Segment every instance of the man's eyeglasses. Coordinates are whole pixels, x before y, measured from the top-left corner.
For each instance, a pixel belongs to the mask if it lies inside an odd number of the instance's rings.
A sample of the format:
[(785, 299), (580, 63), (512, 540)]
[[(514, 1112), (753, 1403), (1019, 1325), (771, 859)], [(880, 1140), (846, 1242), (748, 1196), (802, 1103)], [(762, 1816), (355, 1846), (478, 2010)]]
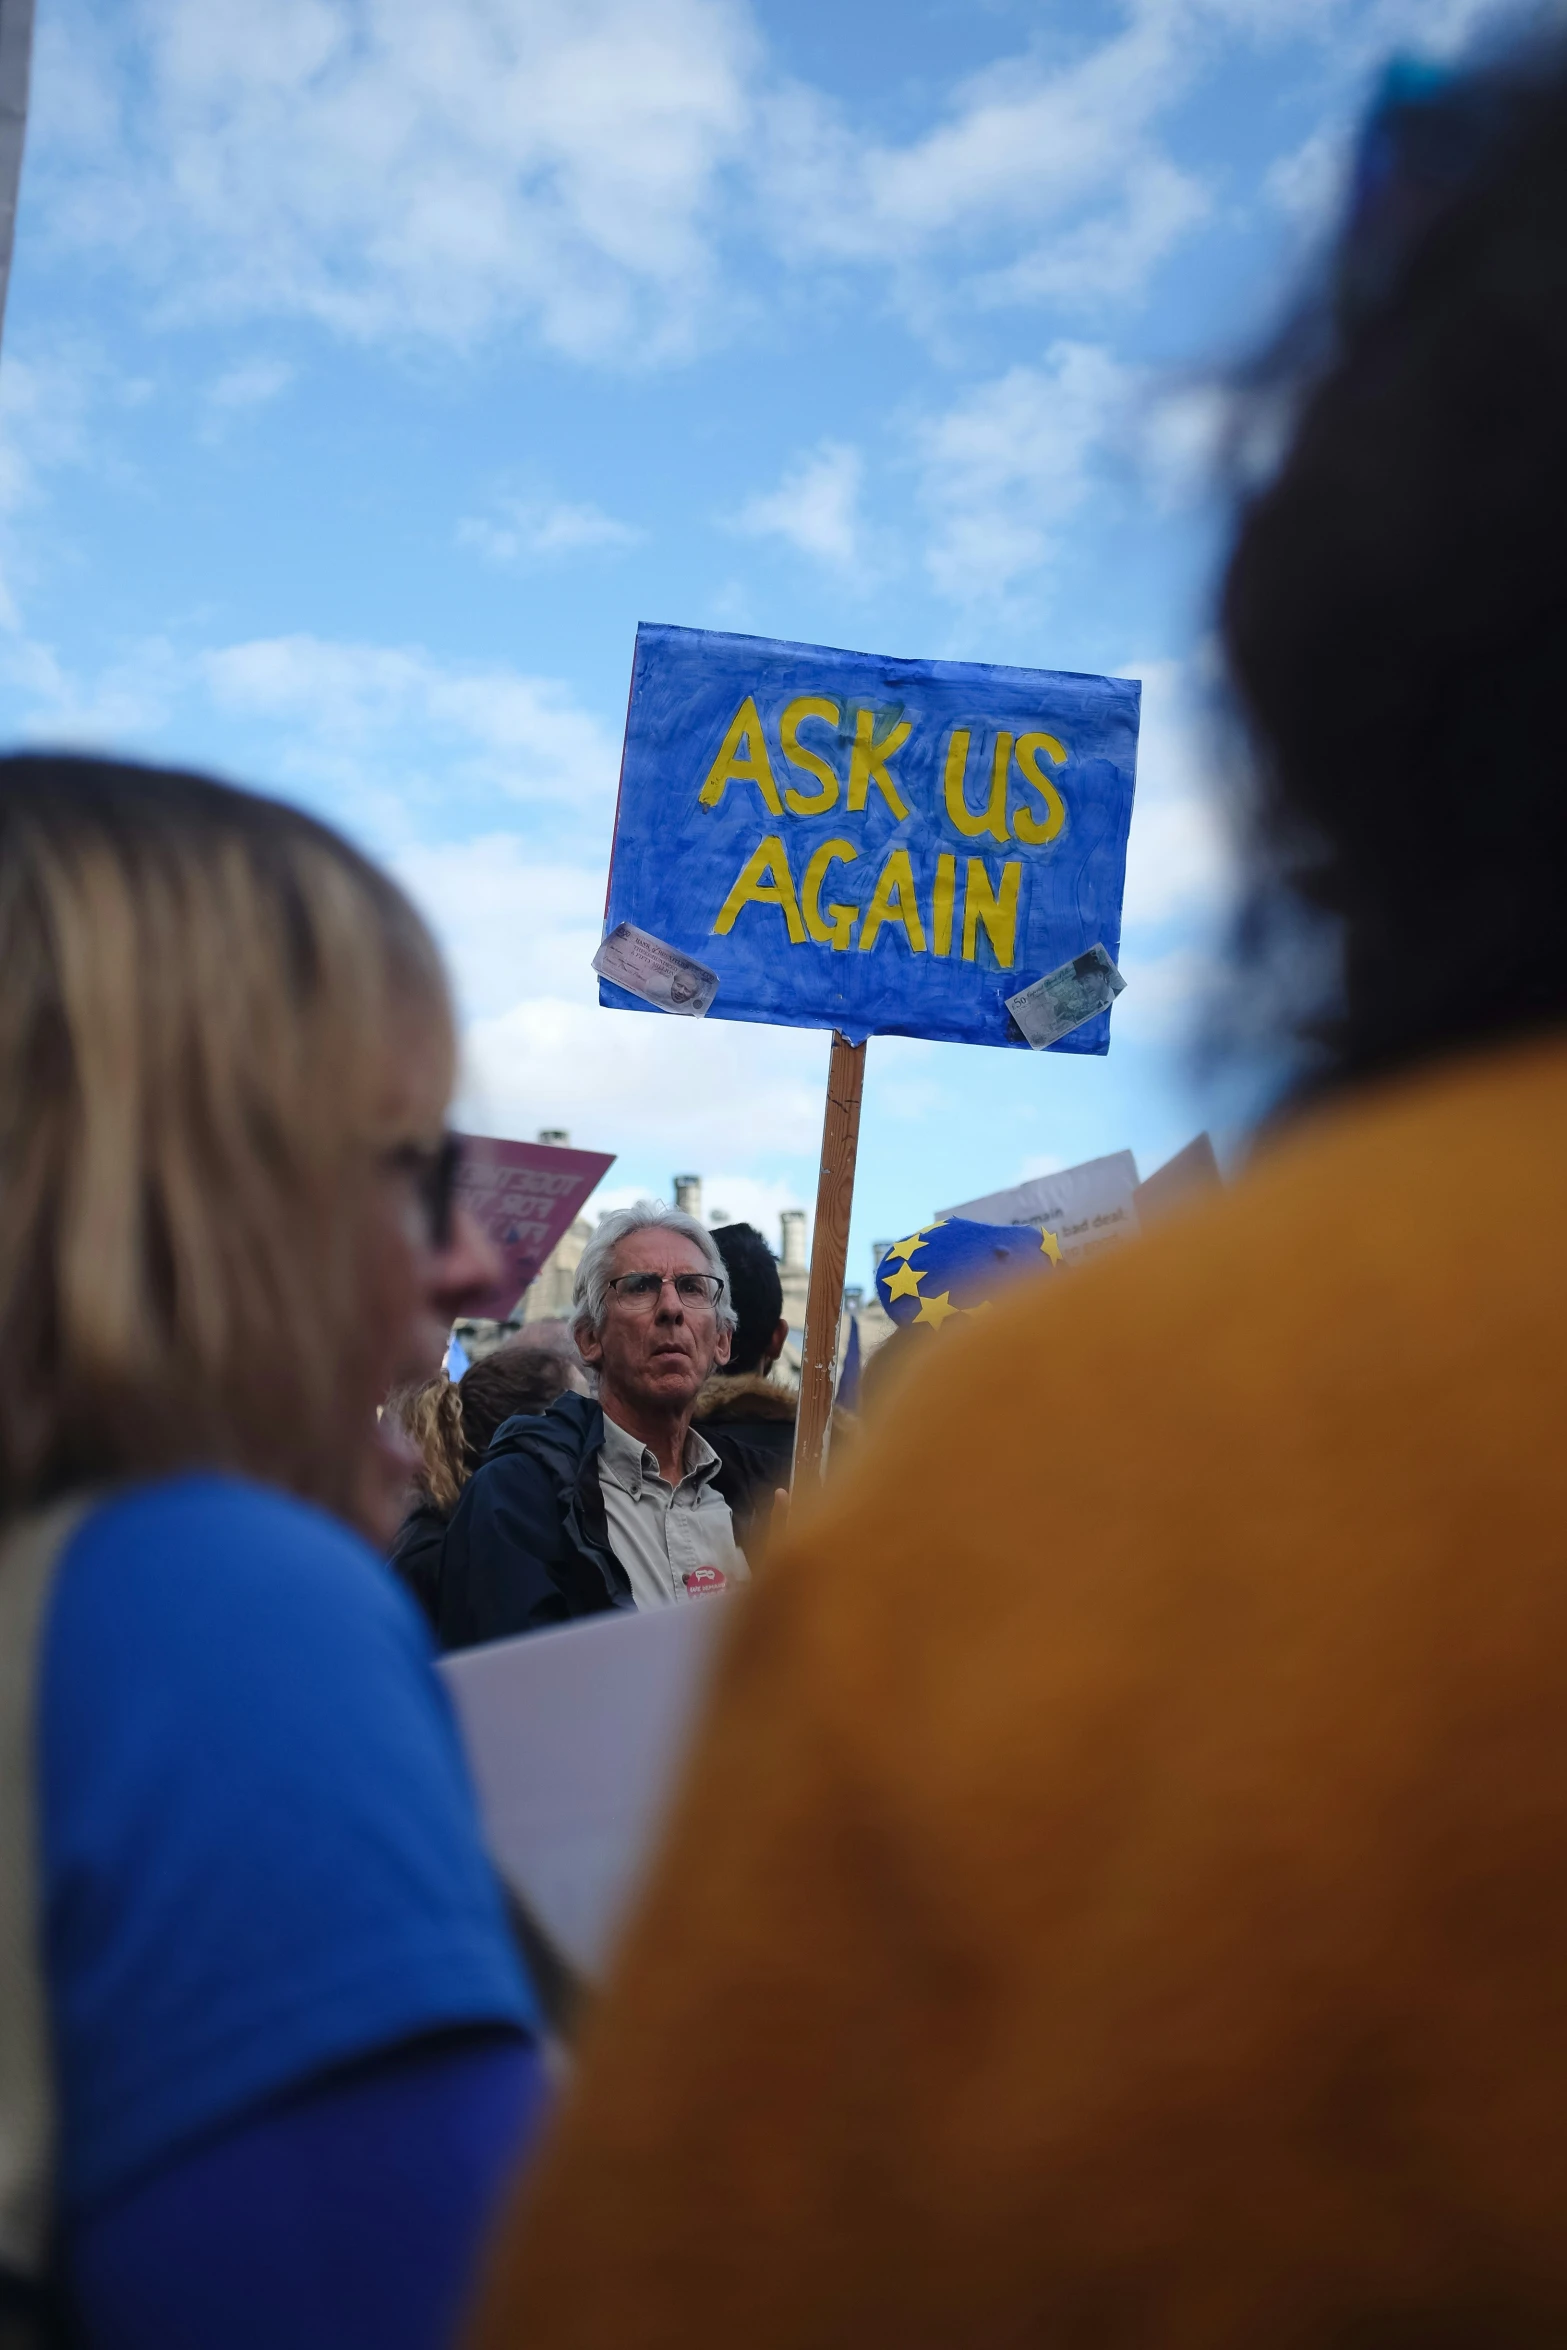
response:
[(724, 1284), (719, 1276), (708, 1273), (683, 1273), (669, 1277), (649, 1270), (615, 1276), (605, 1285), (616, 1293), (622, 1302), (631, 1312), (645, 1314), (655, 1311), (667, 1279), (681, 1305), (693, 1308), (716, 1309)]
[(385, 1151), (382, 1163), (408, 1181), (420, 1205), (431, 1249), (443, 1250), (451, 1245), (455, 1193), (464, 1155), (464, 1138), (448, 1132), (437, 1145), (423, 1145), (408, 1141)]

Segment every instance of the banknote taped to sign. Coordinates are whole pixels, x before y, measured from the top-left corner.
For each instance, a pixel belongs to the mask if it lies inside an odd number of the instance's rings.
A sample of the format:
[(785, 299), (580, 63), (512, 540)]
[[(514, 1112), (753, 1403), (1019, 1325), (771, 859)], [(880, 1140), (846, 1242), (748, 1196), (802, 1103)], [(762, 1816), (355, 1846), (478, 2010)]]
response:
[(1007, 1007), (1032, 1049), (1046, 1049), (1109, 1007), (1126, 985), (1104, 945), (1097, 944), (1019, 993), (1007, 998)]
[[(1108, 1048), (1111, 988), (1061, 972), (1091, 953), (1116, 966), (1141, 693), (1135, 680), (965, 663), (888, 658), (731, 634), (647, 625), (639, 627), (599, 971), (601, 1003), (626, 1010), (705, 1011), (705, 1016), (835, 1029), (853, 1044), (879, 1032), (1030, 1049), (1008, 1002), (1022, 996), (1056, 1026), (1043, 1050), (1100, 1054)], [(1087, 1013), (1060, 1028), (1065, 1009)]]
[(608, 932), (592, 962), (595, 971), (652, 1006), (680, 1016), (703, 1017), (710, 1007), (717, 987), (717, 973), (626, 921)]

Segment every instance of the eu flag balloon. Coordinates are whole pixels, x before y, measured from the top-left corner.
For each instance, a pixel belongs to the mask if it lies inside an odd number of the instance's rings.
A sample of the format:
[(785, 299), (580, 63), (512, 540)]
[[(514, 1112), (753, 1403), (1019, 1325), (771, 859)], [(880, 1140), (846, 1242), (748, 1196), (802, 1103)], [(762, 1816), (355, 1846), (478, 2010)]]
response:
[(876, 1287), (886, 1312), (895, 1323), (941, 1329), (952, 1317), (984, 1310), (1020, 1278), (1036, 1272), (1058, 1270), (1062, 1255), (1055, 1234), (1029, 1225), (992, 1225), (951, 1217), (916, 1232), (888, 1249), (877, 1268)]
[[(853, 1043), (880, 1032), (1027, 1048), (1005, 1000), (1097, 946), (1117, 957), (1141, 692), (1134, 680), (967, 663), (889, 658), (737, 635), (646, 625), (638, 630), (607, 906), (600, 1000), (610, 1006), (839, 1029)], [(1099, 1012), (1047, 1049), (1103, 1054), (1109, 1038), (1109, 1012)]]

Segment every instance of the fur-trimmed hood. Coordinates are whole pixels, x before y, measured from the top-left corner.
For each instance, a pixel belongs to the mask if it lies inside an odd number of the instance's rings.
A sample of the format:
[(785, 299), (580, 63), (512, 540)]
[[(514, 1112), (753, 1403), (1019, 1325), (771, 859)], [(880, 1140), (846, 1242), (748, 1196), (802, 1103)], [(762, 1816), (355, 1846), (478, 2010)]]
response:
[(797, 1412), (797, 1395), (759, 1373), (730, 1375), (716, 1374), (708, 1379), (697, 1396), (693, 1416), (696, 1422), (754, 1422), (760, 1420), (793, 1423)]

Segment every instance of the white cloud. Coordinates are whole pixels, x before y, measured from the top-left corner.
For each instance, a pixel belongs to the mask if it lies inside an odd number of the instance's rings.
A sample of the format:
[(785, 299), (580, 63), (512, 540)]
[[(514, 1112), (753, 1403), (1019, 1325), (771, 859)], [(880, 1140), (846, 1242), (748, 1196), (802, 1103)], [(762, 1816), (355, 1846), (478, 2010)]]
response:
[(1127, 668), (1143, 682), (1137, 785), (1128, 849), (1124, 918), (1129, 930), (1162, 923), (1176, 917), (1200, 916), (1206, 926), (1217, 923), (1230, 901), (1234, 870), (1224, 812), (1205, 751), (1204, 734), (1184, 665), (1171, 661), (1156, 661)]
[[(930, 265), (963, 249), (977, 250), (981, 266), (957, 280), (958, 297), (986, 305), (1051, 303), (1096, 308), (1137, 295), (1156, 266), (1208, 216), (1212, 202), (1206, 186), (1163, 151), (1158, 128), (1208, 67), (1215, 49), (1212, 29), (1230, 18), (1229, 0), (1124, 0), (1119, 28), (1072, 53), (1047, 36), (952, 88), (941, 120), (899, 145), (820, 91), (797, 84), (777, 92), (763, 109), (767, 134), (758, 151), (763, 191), (781, 248), (794, 260), (818, 266), (822, 258), (886, 266), (915, 315), (952, 304), (954, 284), (933, 291)], [(1280, 28), (1242, 3), (1258, 36)]]
[(33, 235), (113, 255), (170, 315), (307, 317), (349, 337), (467, 343), (519, 322), (572, 356), (621, 367), (669, 357), (730, 330), (737, 304), (722, 302), (722, 252), (736, 230), (760, 237), (794, 266), (872, 269), (917, 318), (970, 302), (1101, 304), (1130, 298), (1208, 211), (1208, 190), (1167, 152), (1162, 127), (1227, 44), (1309, 38), (1329, 52), (1341, 87), (1400, 38), (1451, 50), (1486, 13), (1485, 0), (1123, 0), (1114, 30), (1086, 44), (1042, 36), (946, 93), (936, 119), (910, 138), (888, 137), (874, 87), (851, 102), (783, 74), (762, 38), (752, 0), (272, 0), (262, 11), (192, 0), (57, 0), (41, 22), (29, 158)]
[[(1313, 39), (1330, 46), (1335, 64), (1347, 61), (1354, 68), (1381, 61), (1398, 43), (1415, 44), (1423, 55), (1447, 52), (1467, 42), (1478, 29), (1527, 18), (1525, 11), (1505, 0), (1136, 0), (1141, 13), (1164, 17), (1191, 36), (1207, 26), (1220, 33), (1237, 31), (1256, 39)], [(1544, 0), (1544, 14), (1561, 11), (1561, 0)]]
[(82, 461), (85, 446), (83, 429), (90, 402), (89, 385), (80, 369), (9, 352), (0, 379), (0, 512), (10, 514), (34, 502), (41, 493), (40, 475), (52, 466)]
[(1178, 1051), (1198, 1034), (1225, 969), (1225, 939), (1240, 876), (1193, 670), (1200, 664), (1156, 661), (1127, 665), (1144, 682), (1136, 796), (1129, 838), (1120, 962), (1128, 987), (1116, 1004), (1114, 1027), (1122, 1042)]
[[(1309, 39), (1328, 53), (1338, 85), (1359, 105), (1365, 75), (1393, 46), (1414, 41), (1424, 53), (1452, 53), (1497, 14), (1496, 0), (1124, 0), (1117, 30), (1065, 57), (1042, 41), (953, 88), (941, 120), (901, 144), (878, 135), (878, 124), (815, 88), (798, 83), (776, 90), (761, 111), (767, 133), (757, 149), (762, 190), (781, 249), (796, 262), (819, 266), (821, 259), (886, 266), (916, 313), (933, 299), (927, 265), (966, 246), (1016, 248), (960, 283), (981, 304), (1052, 302), (1092, 307), (1137, 296), (1154, 269), (1209, 215), (1213, 202), (1203, 182), (1175, 162), (1161, 143), (1162, 125), (1238, 38), (1256, 44)], [(1289, 159), (1281, 160), (1274, 198), (1308, 200), (1308, 182), (1324, 158), (1302, 151), (1293, 187)]]
[(294, 381), (295, 369), (290, 363), (277, 358), (258, 356), (239, 363), (222, 373), (209, 388), (206, 399), (214, 409), (225, 411), (247, 410), (265, 405), (278, 398)]
[(1066, 57), (1043, 43), (996, 63), (953, 89), (942, 120), (900, 145), (820, 91), (796, 84), (768, 102), (761, 168), (783, 249), (798, 258), (881, 262), (905, 273), (964, 242), (1017, 239), (1022, 249), (1010, 260), (980, 273), (973, 288), (981, 301), (1096, 303), (1137, 294), (1152, 269), (1208, 216), (1212, 200), (1201, 181), (1177, 165), (1160, 143), (1161, 126), (1237, 38), (1259, 44), (1308, 39), (1327, 51), (1340, 84), (1362, 78), (1392, 47), (1413, 41), (1425, 53), (1452, 53), (1498, 13), (1497, 0), (1123, 0), (1118, 29)]
[(1194, 1039), (1201, 1029), (1206, 1009), (1225, 980), (1225, 966), (1211, 945), (1181, 945), (1145, 959), (1134, 951), (1123, 956), (1122, 969), (1128, 985), (1116, 1002), (1113, 1018), (1116, 1035), (1122, 1043), (1178, 1050)]
[(1022, 581), (1052, 563), (1062, 525), (1098, 487), (1135, 485), (1164, 509), (1193, 504), (1214, 486), (1233, 412), (1228, 388), (1221, 381), (1170, 379), (1120, 361), (1103, 345), (1061, 341), (1050, 347), (1041, 366), (1019, 365), (968, 392), (951, 410), (914, 427), (923, 502), (933, 522), (925, 562), (937, 590), (962, 604), (1002, 603)]
[(704, 1216), (710, 1224), (746, 1222), (762, 1233), (775, 1254), (781, 1253), (782, 1236), (780, 1218), (785, 1211), (804, 1213), (807, 1250), (814, 1220), (814, 1203), (786, 1179), (769, 1180), (752, 1174), (731, 1172), (721, 1167), (715, 1172), (704, 1174)]
[(174, 310), (308, 316), (350, 335), (468, 341), (508, 319), (532, 319), (546, 343), (575, 354), (627, 363), (683, 343), (710, 277), (714, 179), (746, 136), (756, 37), (740, 0), (417, 0), (271, 0), (263, 10), (213, 6), (211, 0), (128, 0), (111, 12), (67, 0), (41, 27), (30, 172), (43, 181), (51, 237), (118, 253)]
[(599, 723), (576, 706), (563, 686), (504, 667), (441, 661), (421, 649), (345, 643), (297, 635), (252, 641), (206, 653), (199, 662), (209, 692), (221, 709), (274, 721), (288, 773), (340, 785), (352, 780), (368, 791), (426, 797), (462, 785), (525, 800), (562, 802), (588, 815), (608, 809), (616, 775), (616, 750)]
[(139, 405), (151, 389), (144, 380), (123, 375), (94, 343), (64, 338), (53, 343), (8, 343), (0, 376), (0, 515), (9, 515), (41, 502), (46, 475), (64, 467), (79, 467), (105, 474), (121, 470), (107, 422), (115, 410)]
[(446, 947), (461, 1003), (470, 1016), (493, 1019), (527, 996), (549, 997), (572, 984), (586, 1000), (593, 989), (588, 967), (601, 935), (605, 880), (602, 864), (576, 863), (539, 848), (517, 833), (497, 832), (458, 841), (419, 844), (393, 854), (391, 867), (427, 915)]
[(916, 432), (924, 498), (935, 523), (925, 562), (937, 590), (959, 602), (1001, 601), (1019, 580), (1049, 561), (1058, 527), (1085, 498), (1106, 451), (1125, 433), (1137, 377), (1101, 346), (1058, 341), (1048, 352), (1043, 368), (1019, 366), (971, 393), (944, 415), (927, 421)]
[(493, 515), (463, 518), (458, 527), (458, 541), (497, 565), (513, 565), (529, 557), (545, 558), (604, 549), (623, 549), (641, 542), (643, 532), (614, 518), (592, 503), (547, 502), (508, 497), (500, 500)]
[(1319, 126), (1299, 146), (1277, 158), (1266, 173), (1263, 185), (1266, 198), (1302, 230), (1313, 233), (1326, 226), (1342, 199), (1350, 145), (1348, 126), (1336, 122)]
[(296, 370), (288, 361), (256, 355), (225, 370), (206, 388), (198, 431), (199, 439), (207, 446), (219, 445), (240, 418), (257, 412), (280, 398), (294, 381)]
[(1145, 4), (1134, 6), (1126, 29), (1066, 65), (1051, 68), (1027, 56), (1007, 59), (959, 87), (945, 121), (899, 148), (877, 140), (817, 92), (796, 87), (773, 108), (770, 169), (796, 248), (844, 256), (908, 259), (936, 240), (999, 222), (1039, 226), (1057, 220), (1088, 199), (1115, 196), (1145, 128), (1186, 78), (1188, 64), (1164, 7)]
[(590, 973), (568, 992), (531, 998), (469, 1028), (463, 1116), (478, 1131), (529, 1133), (544, 1125), (564, 1125), (582, 1147), (610, 1149), (672, 1170), (733, 1165), (739, 1136), (752, 1157), (813, 1155), (819, 1143), (827, 1040), (814, 1033), (718, 1021), (683, 1021), (602, 1010), (592, 997)]
[(864, 462), (856, 448), (827, 440), (787, 471), (776, 490), (752, 497), (733, 519), (733, 528), (749, 536), (778, 536), (805, 554), (846, 570), (862, 569), (863, 524), (859, 507)]
[[(487, 903), (519, 875), (541, 876), (557, 909), (569, 876), (558, 860), (543, 863), (511, 832), (408, 849), (421, 806), (436, 803), (450, 832), (457, 793), (468, 790), (497, 811), (528, 804), (536, 825), (591, 844), (593, 857), (607, 852), (619, 748), (562, 683), (501, 666), (443, 660), (421, 648), (355, 644), (303, 635), (192, 649), (161, 635), (140, 639), (92, 673), (73, 670), (48, 643), (17, 629), (0, 647), (0, 673), (17, 699), (12, 724), (27, 739), (135, 743), (149, 756), (164, 755), (155, 737), (177, 726), (183, 738), (172, 755), (190, 758), (189, 738), (209, 739), (215, 714), (244, 749), (238, 763), (256, 777), (286, 778), (302, 797), (352, 818), (393, 858), (406, 854), (418, 890), (435, 897), (488, 892)], [(249, 742), (234, 723), (245, 721), (255, 729)]]
[(1205, 188), (1162, 156), (1151, 154), (1133, 159), (1125, 174), (1119, 197), (1108, 209), (1095, 211), (1069, 229), (1051, 235), (1006, 268), (980, 280), (980, 297), (988, 303), (1062, 301), (1095, 307), (1139, 294), (1157, 266), (1212, 210)]
[(89, 677), (75, 674), (50, 645), (26, 634), (14, 609), (4, 612), (0, 624), (15, 632), (0, 648), (0, 676), (23, 708), (12, 716), (12, 729), (22, 737), (125, 755), (129, 746), (145, 746), (162, 730), (188, 681), (188, 667), (168, 640), (160, 637), (145, 639)]
[(952, 1112), (952, 1098), (948, 1088), (937, 1075), (879, 1075), (874, 1092), (874, 1104), (877, 1115), (885, 1119), (917, 1124)]
[(1235, 420), (1235, 404), (1228, 384), (1211, 378), (1146, 385), (1134, 424), (1135, 453), (1142, 475), (1159, 503), (1166, 508), (1190, 505), (1214, 487)]

